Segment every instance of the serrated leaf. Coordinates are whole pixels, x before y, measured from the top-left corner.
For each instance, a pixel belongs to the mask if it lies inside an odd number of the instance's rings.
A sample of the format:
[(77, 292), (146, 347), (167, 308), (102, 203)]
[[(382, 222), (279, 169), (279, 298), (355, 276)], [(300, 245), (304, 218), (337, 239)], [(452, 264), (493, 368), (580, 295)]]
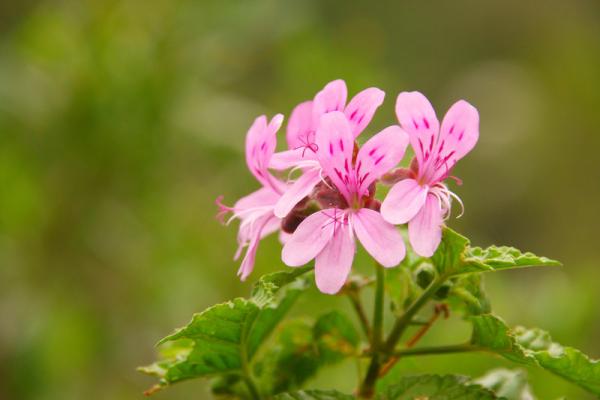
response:
[(548, 333), (540, 329), (528, 329), (521, 327), (511, 329), (499, 318), (490, 314), (472, 317), (473, 327), (472, 344), (486, 350), (497, 353), (512, 361), (527, 365), (537, 365), (580, 386), (596, 395), (600, 395), (600, 361), (591, 359), (578, 350), (570, 347), (565, 347), (553, 341)]
[(530, 252), (522, 252), (516, 248), (504, 246), (499, 247), (495, 246), (491, 246), (485, 249), (478, 247), (469, 247), (464, 254), (464, 260), (467, 270), (474, 271), (500, 270), (507, 269), (540, 266), (561, 266), (560, 262), (544, 257), (537, 256)]
[(442, 240), (438, 248), (432, 257), (433, 262), (440, 274), (448, 277), (466, 273), (479, 272), (495, 271), (507, 269), (540, 266), (560, 266), (560, 262), (544, 257), (540, 257), (528, 252), (522, 252), (514, 248), (505, 246), (501, 247), (492, 246), (485, 249), (477, 247), (471, 247), (468, 239), (447, 227), (444, 227)]
[(487, 374), (475, 380), (473, 382), (487, 388), (492, 391), (498, 396), (504, 397), (508, 400), (536, 400), (531, 392), (527, 379), (527, 373), (523, 370), (519, 369), (515, 370), (500, 368), (488, 372)]
[(321, 316), (315, 324), (313, 332), (319, 353), (323, 361), (327, 363), (340, 361), (342, 359), (356, 354), (360, 339), (358, 334), (351, 321), (343, 314), (337, 311), (333, 311)]
[(283, 393), (278, 395), (274, 397), (274, 400), (353, 400), (356, 398), (350, 395), (344, 394), (334, 390), (309, 390), (305, 391), (301, 391), (289, 393)]
[(493, 392), (478, 385), (469, 383), (469, 378), (455, 375), (419, 375), (417, 376), (407, 376), (402, 378), (398, 383), (387, 388), (387, 390), (380, 395), (379, 399), (384, 400), (413, 400), (417, 399), (438, 400), (493, 400), (498, 398)]
[(309, 269), (304, 268), (270, 274), (260, 279), (253, 292), (254, 296), (249, 299), (238, 298), (231, 301), (213, 306), (202, 312), (194, 315), (190, 323), (160, 341), (159, 345), (170, 343), (178, 347), (178, 351), (166, 359), (139, 369), (142, 372), (151, 374), (160, 378), (159, 385), (163, 386), (196, 377), (209, 377), (226, 374), (241, 374), (243, 365), (249, 363), (261, 345), (280, 321), (307, 285), (307, 280), (297, 278)]

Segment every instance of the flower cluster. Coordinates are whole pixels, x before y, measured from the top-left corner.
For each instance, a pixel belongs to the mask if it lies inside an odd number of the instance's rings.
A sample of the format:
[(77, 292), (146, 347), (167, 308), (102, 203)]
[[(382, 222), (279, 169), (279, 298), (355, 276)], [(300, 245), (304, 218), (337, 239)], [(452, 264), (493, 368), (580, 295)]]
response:
[[(277, 133), (283, 122), (283, 115), (277, 114), (269, 122), (265, 116), (258, 117), (249, 129), (246, 139), (246, 161), (251, 172), (261, 185), (260, 189), (237, 201), (233, 207), (225, 206), (219, 197), (220, 218), (232, 213), (227, 222), (240, 219), (236, 259), (246, 250), (238, 274), (243, 281), (252, 271), (258, 244), (265, 236), (278, 231), (283, 244), (282, 261), (289, 266), (301, 266), (315, 259), (316, 286), (324, 293), (335, 294), (342, 287), (350, 271), (355, 253), (357, 239), (369, 254), (384, 267), (394, 267), (402, 261), (406, 252), (404, 241), (396, 225), (408, 223), (408, 237), (414, 252), (429, 258), (440, 244), (443, 221), (450, 215), (452, 199), (460, 200), (445, 184), (455, 164), (473, 148), (479, 137), (479, 117), (476, 109), (464, 100), (456, 102), (448, 111), (440, 124), (429, 101), (420, 92), (401, 92), (397, 98), (396, 113), (399, 124), (387, 127), (359, 146), (357, 140), (385, 98), (384, 92), (376, 88), (364, 89), (347, 102), (347, 89), (343, 80), (337, 80), (327, 84), (312, 100), (299, 104), (290, 115), (286, 133), (288, 150), (276, 152)], [(415, 156), (408, 169), (397, 167), (410, 143)], [(378, 183), (392, 186), (382, 203), (374, 198)]]

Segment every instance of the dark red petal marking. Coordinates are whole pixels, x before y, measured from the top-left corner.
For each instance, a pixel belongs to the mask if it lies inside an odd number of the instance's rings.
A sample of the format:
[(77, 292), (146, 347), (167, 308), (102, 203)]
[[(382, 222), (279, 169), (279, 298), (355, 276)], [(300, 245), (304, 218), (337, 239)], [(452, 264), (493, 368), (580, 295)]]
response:
[(334, 156), (333, 155), (334, 153), (333, 146), (333, 145), (330, 141), (329, 146), (329, 151), (330, 155)]
[(385, 156), (386, 155), (381, 155), (380, 157), (375, 160), (375, 165), (378, 165), (382, 160)]
[(339, 141), (339, 145), (340, 149), (343, 153), (344, 150), (344, 146), (343, 141), (340, 137)]
[(424, 117), (423, 118), (423, 122), (425, 125), (426, 129), (429, 129), (430, 127), (428, 120)]
[(415, 120), (414, 119), (412, 120), (415, 128), (416, 129), (420, 128), (419, 127), (419, 126)]

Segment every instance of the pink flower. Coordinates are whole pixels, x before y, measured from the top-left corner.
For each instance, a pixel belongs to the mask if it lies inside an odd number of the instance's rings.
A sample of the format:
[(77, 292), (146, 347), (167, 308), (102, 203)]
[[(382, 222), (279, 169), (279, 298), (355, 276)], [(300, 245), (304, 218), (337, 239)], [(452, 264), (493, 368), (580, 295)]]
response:
[(261, 188), (237, 201), (233, 207), (227, 207), (221, 203), (221, 197), (216, 200), (220, 210), (218, 216), (222, 218), (231, 211), (232, 215), (226, 223), (228, 224), (235, 219), (240, 219), (240, 225), (238, 235), (238, 247), (234, 259), (238, 259), (241, 255), (243, 249), (248, 247), (238, 271), (241, 280), (245, 280), (252, 271), (254, 266), (256, 252), (261, 239), (268, 235), (277, 231), (280, 227), (280, 219), (275, 216), (273, 212), (275, 205), (285, 191), (287, 186), (268, 171), (268, 167), (276, 146), (276, 134), (282, 123), (284, 117), (280, 114), (276, 114), (267, 124), (267, 118), (263, 116), (258, 117), (249, 129), (246, 139), (246, 161), (250, 170), (257, 180), (262, 184)]
[(384, 100), (385, 93), (378, 88), (369, 88), (358, 93), (346, 106), (347, 92), (346, 83), (342, 80), (336, 80), (329, 83), (315, 96), (314, 100), (302, 103), (293, 110), (288, 125), (286, 134), (289, 150), (275, 154), (271, 161), (271, 168), (278, 169), (299, 168), (303, 170), (303, 174), (294, 182), (278, 202), (275, 208), (275, 214), (282, 219), (304, 198), (309, 195), (317, 184), (322, 180), (321, 169), (317, 156), (318, 148), (315, 138), (315, 132), (321, 117), (325, 114), (336, 111), (343, 113), (348, 123), (353, 139), (361, 133), (371, 120), (375, 112)]
[(476, 144), (479, 134), (479, 116), (477, 110), (463, 99), (455, 103), (447, 112), (440, 127), (437, 117), (429, 101), (420, 92), (401, 92), (397, 98), (396, 113), (401, 126), (409, 135), (411, 145), (415, 153), (416, 164), (413, 159), (410, 177), (400, 181), (393, 186), (381, 206), (381, 212), (386, 221), (395, 224), (403, 224), (407, 222), (410, 242), (416, 253), (425, 257), (431, 257), (440, 243), (443, 220), (450, 214), (452, 196), (461, 202), (456, 195), (449, 190), (443, 181), (450, 176), (450, 172), (458, 160), (465, 156)]
[(355, 235), (369, 253), (381, 264), (386, 267), (394, 267), (405, 257), (405, 248), (401, 235), (394, 226), (383, 219), (379, 212), (366, 207), (369, 200), (371, 187), (378, 178), (396, 165), (402, 158), (408, 143), (408, 135), (398, 126), (390, 126), (374, 136), (362, 146), (353, 163), (354, 143), (356, 128), (342, 111), (333, 111), (322, 116), (315, 137), (315, 147), (317, 159), (323, 172), (341, 194), (345, 204), (319, 211), (309, 216), (300, 224), (284, 246), (281, 259), (289, 266), (301, 266), (315, 258), (316, 285), (322, 292), (332, 294), (338, 292), (344, 283), (350, 271), (355, 251)]

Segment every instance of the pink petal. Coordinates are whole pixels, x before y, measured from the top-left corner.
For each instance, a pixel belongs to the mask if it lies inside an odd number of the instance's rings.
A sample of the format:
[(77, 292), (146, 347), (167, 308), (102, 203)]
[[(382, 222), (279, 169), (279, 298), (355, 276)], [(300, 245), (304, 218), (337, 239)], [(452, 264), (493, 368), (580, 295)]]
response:
[(302, 266), (317, 256), (330, 240), (334, 232), (334, 225), (331, 221), (331, 217), (327, 214), (335, 211), (332, 209), (327, 209), (315, 213), (306, 218), (297, 228), (285, 244), (282, 251), (282, 259), (285, 264), (289, 266)]
[(314, 127), (312, 114), (313, 110), (313, 101), (306, 101), (295, 107), (290, 116), (286, 132), (286, 136), (289, 149), (294, 149), (305, 146), (314, 142)]
[(395, 227), (384, 220), (380, 213), (370, 209), (362, 208), (358, 212), (354, 213), (352, 221), (354, 230), (360, 242), (371, 256), (378, 262), (385, 267), (392, 267), (397, 265), (404, 259), (406, 251), (405, 247), (401, 234)]
[[(256, 221), (256, 228), (252, 230), (252, 235), (245, 255), (238, 271), (238, 275), (243, 282), (250, 274), (253, 270), (254, 267), (256, 254), (260, 240), (269, 234), (278, 229), (279, 225), (279, 221), (271, 215), (270, 216), (266, 216), (262, 219)], [(237, 256), (239, 256), (240, 250), (238, 248)]]
[(351, 269), (355, 251), (355, 244), (352, 232), (347, 225), (339, 225), (330, 241), (316, 257), (315, 268), (315, 276), (318, 289), (322, 292), (328, 294), (334, 294), (338, 292), (344, 284)]
[(431, 257), (437, 248), (441, 240), (443, 219), (442, 212), (438, 199), (433, 194), (428, 194), (425, 204), (413, 219), (409, 222), (408, 227), (409, 239), (412, 247), (417, 254), (424, 257)]
[(270, 160), (269, 167), (276, 170), (284, 170), (300, 166), (307, 160), (315, 160), (316, 156), (314, 152), (309, 149), (298, 148), (294, 150), (288, 150), (274, 153)]
[(346, 83), (342, 80), (336, 80), (327, 84), (315, 97), (313, 103), (313, 120), (316, 125), (322, 115), (334, 111), (343, 111), (346, 105), (347, 93)]
[(479, 134), (479, 115), (477, 109), (464, 100), (460, 100), (449, 109), (444, 118), (441, 127), (437, 154), (441, 162), (435, 177), (437, 179), (445, 177), (451, 168), (474, 147), (478, 140)]
[(319, 169), (313, 168), (305, 171), (284, 193), (275, 205), (274, 212), (275, 215), (280, 218), (284, 218), (301, 200), (312, 192), (314, 188), (321, 180)]
[(354, 138), (347, 120), (343, 113), (335, 111), (322, 116), (316, 133), (317, 155), (319, 161), (324, 172), (332, 181), (349, 203), (350, 201), (350, 191), (354, 184), (354, 176), (352, 159), (354, 144)]
[(248, 167), (255, 177), (260, 182), (265, 186), (271, 186), (276, 188), (278, 185), (275, 180), (268, 171), (268, 167), (276, 146), (276, 134), (283, 121), (283, 116), (277, 113), (268, 124), (265, 116), (261, 116), (256, 119), (246, 135), (246, 160)]
[(366, 142), (359, 150), (356, 160), (356, 172), (358, 180), (358, 191), (360, 195), (364, 195), (368, 190), (369, 185), (398, 164), (403, 158), (408, 142), (408, 136), (399, 126), (395, 125), (384, 129)]
[(357, 137), (369, 123), (378, 107), (383, 103), (386, 94), (381, 90), (377, 88), (369, 88), (360, 92), (354, 96), (346, 107), (344, 112), (350, 122), (354, 136)]
[(234, 210), (238, 211), (245, 210), (252, 208), (270, 206), (274, 206), (281, 196), (275, 192), (270, 188), (264, 187), (253, 192), (248, 195), (243, 197), (236, 202), (234, 206)]
[(420, 185), (413, 179), (404, 179), (393, 186), (388, 193), (381, 206), (381, 213), (384, 219), (389, 222), (395, 224), (404, 224), (413, 218), (425, 203), (428, 191), (428, 188)]
[(396, 106), (396, 114), (401, 126), (409, 135), (410, 141), (420, 166), (423, 166), (425, 161), (429, 159), (434, 149), (439, 130), (439, 123), (434, 110), (431, 104), (424, 95), (418, 92), (403, 92), (398, 95)]

